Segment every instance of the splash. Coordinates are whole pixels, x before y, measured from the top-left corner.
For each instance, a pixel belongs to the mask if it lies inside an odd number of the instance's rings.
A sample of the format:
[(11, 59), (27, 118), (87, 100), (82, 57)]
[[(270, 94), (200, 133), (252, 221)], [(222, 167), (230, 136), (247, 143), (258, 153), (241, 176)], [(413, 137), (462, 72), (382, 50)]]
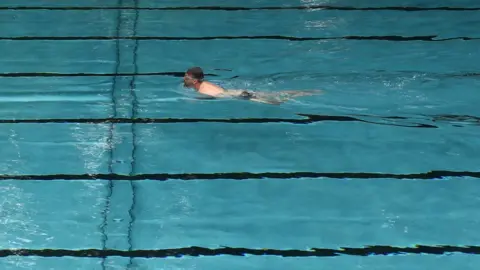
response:
[[(80, 128), (80, 123), (71, 127), (72, 132), (72, 136), (76, 141), (75, 145), (83, 159), (84, 165), (85, 173), (92, 174), (100, 173), (100, 167), (106, 165), (106, 155), (117, 142), (113, 141), (109, 144), (109, 125), (84, 125)], [(113, 136), (113, 138), (117, 138), (119, 136)]]
[(9, 143), (13, 146), (13, 153), (9, 155), (9, 159), (6, 160), (6, 164), (4, 164), (2, 169), (3, 173), (8, 174), (21, 174), (21, 168), (25, 166), (25, 162), (23, 159), (19, 143), (19, 139), (20, 139), (16, 131), (12, 129), (11, 128), (10, 133), (10, 134), (8, 138)]
[[(82, 125), (78, 124), (71, 127), (72, 132), (72, 136), (76, 141), (75, 146), (78, 150), (84, 162), (83, 166), (86, 174), (93, 174), (102, 173), (102, 171), (108, 164), (108, 152), (113, 150), (117, 144), (121, 143), (122, 138), (116, 134), (115, 128), (113, 131), (112, 141), (109, 143), (110, 125)], [(98, 181), (90, 180), (81, 181), (88, 190), (89, 194), (98, 194), (93, 205), (96, 208), (105, 203), (105, 199), (100, 195), (105, 188), (105, 183)]]
[[(34, 195), (24, 191), (20, 184), (26, 184), (13, 181), (10, 182), (3, 182), (0, 186), (0, 244), (2, 249), (31, 248), (32, 245), (39, 245), (48, 246), (54, 238), (50, 236), (35, 222), (33, 217), (37, 216), (37, 210), (31, 205), (34, 199)], [(3, 260), (4, 264), (14, 265), (16, 270), (20, 267), (27, 269), (33, 269), (33, 266), (36, 264), (34, 259), (28, 260), (21, 257), (8, 257)]]

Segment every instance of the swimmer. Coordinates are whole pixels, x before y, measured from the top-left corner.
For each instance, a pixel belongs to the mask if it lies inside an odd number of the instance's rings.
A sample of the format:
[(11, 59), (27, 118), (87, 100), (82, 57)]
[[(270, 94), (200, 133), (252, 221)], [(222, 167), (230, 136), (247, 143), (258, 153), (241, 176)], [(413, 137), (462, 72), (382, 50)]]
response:
[(184, 79), (184, 87), (191, 88), (204, 95), (208, 98), (236, 98), (258, 102), (277, 105), (290, 99), (295, 97), (312, 95), (320, 93), (322, 92), (320, 90), (304, 91), (284, 91), (271, 93), (248, 91), (250, 90), (241, 90), (225, 89), (217, 85), (204, 80), (204, 75), (203, 70), (199, 67), (192, 67), (185, 72)]

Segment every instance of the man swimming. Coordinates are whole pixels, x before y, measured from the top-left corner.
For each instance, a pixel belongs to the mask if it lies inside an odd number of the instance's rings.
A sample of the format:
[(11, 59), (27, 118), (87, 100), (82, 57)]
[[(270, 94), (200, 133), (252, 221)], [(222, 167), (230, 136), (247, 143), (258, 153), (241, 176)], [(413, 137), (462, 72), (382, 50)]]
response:
[(237, 90), (225, 89), (217, 85), (204, 80), (204, 75), (203, 70), (199, 67), (192, 67), (185, 72), (184, 79), (184, 87), (196, 89), (195, 90), (199, 93), (207, 96), (211, 98), (238, 98), (258, 102), (273, 104), (279, 104), (288, 100), (294, 97), (313, 95), (322, 92), (318, 90), (310, 91), (285, 91), (270, 93), (263, 93), (245, 90)]

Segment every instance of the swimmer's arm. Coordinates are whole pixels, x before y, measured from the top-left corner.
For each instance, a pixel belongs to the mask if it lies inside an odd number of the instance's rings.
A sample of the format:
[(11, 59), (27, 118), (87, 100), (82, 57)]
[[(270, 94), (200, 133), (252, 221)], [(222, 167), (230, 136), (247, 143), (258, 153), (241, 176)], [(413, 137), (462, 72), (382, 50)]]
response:
[(208, 100), (217, 99), (213, 96), (202, 96), (200, 97), (195, 97), (195, 99), (204, 100)]
[(228, 89), (230, 90), (226, 90), (226, 96), (231, 97), (238, 97), (240, 96), (246, 91), (254, 95), (253, 96), (247, 99), (250, 101), (269, 104), (274, 105), (278, 105), (282, 103), (282, 101), (278, 100), (279, 99), (274, 96), (276, 95), (267, 95), (263, 94), (256, 91), (246, 90), (240, 89), (242, 90), (236, 89)]
[(315, 95), (323, 93), (322, 90), (288, 90), (269, 92), (265, 91), (258, 91), (241, 90), (228, 90), (232, 95), (237, 96), (241, 95), (245, 91), (247, 91), (253, 94), (253, 97), (248, 100), (252, 101), (277, 105), (282, 103), (292, 98), (304, 96), (308, 96)]
[(253, 93), (258, 93), (262, 95), (275, 96), (282, 95), (301, 96), (319, 94), (324, 92), (321, 90), (285, 90), (272, 92), (262, 91), (256, 91), (240, 89), (229, 89), (224, 91), (229, 95), (239, 95), (243, 93), (241, 92), (247, 91)]
[(222, 96), (229, 97), (236, 97), (240, 95), (245, 91), (249, 91), (247, 90), (230, 89), (226, 89), (222, 95)]

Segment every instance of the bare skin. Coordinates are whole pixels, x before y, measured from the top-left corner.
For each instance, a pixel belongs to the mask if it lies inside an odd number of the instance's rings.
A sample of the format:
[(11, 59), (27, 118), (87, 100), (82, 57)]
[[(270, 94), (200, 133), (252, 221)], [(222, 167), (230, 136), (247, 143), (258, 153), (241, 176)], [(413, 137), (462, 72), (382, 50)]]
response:
[(233, 89), (225, 89), (217, 85), (207, 81), (203, 80), (198, 80), (188, 75), (190, 74), (185, 74), (184, 79), (184, 86), (186, 87), (195, 89), (199, 93), (208, 96), (212, 98), (244, 98), (245, 95), (249, 95), (247, 99), (251, 101), (277, 105), (289, 100), (295, 97), (315, 95), (323, 92), (319, 90), (303, 91), (284, 91), (272, 93), (258, 92), (251, 91), (247, 90)]

